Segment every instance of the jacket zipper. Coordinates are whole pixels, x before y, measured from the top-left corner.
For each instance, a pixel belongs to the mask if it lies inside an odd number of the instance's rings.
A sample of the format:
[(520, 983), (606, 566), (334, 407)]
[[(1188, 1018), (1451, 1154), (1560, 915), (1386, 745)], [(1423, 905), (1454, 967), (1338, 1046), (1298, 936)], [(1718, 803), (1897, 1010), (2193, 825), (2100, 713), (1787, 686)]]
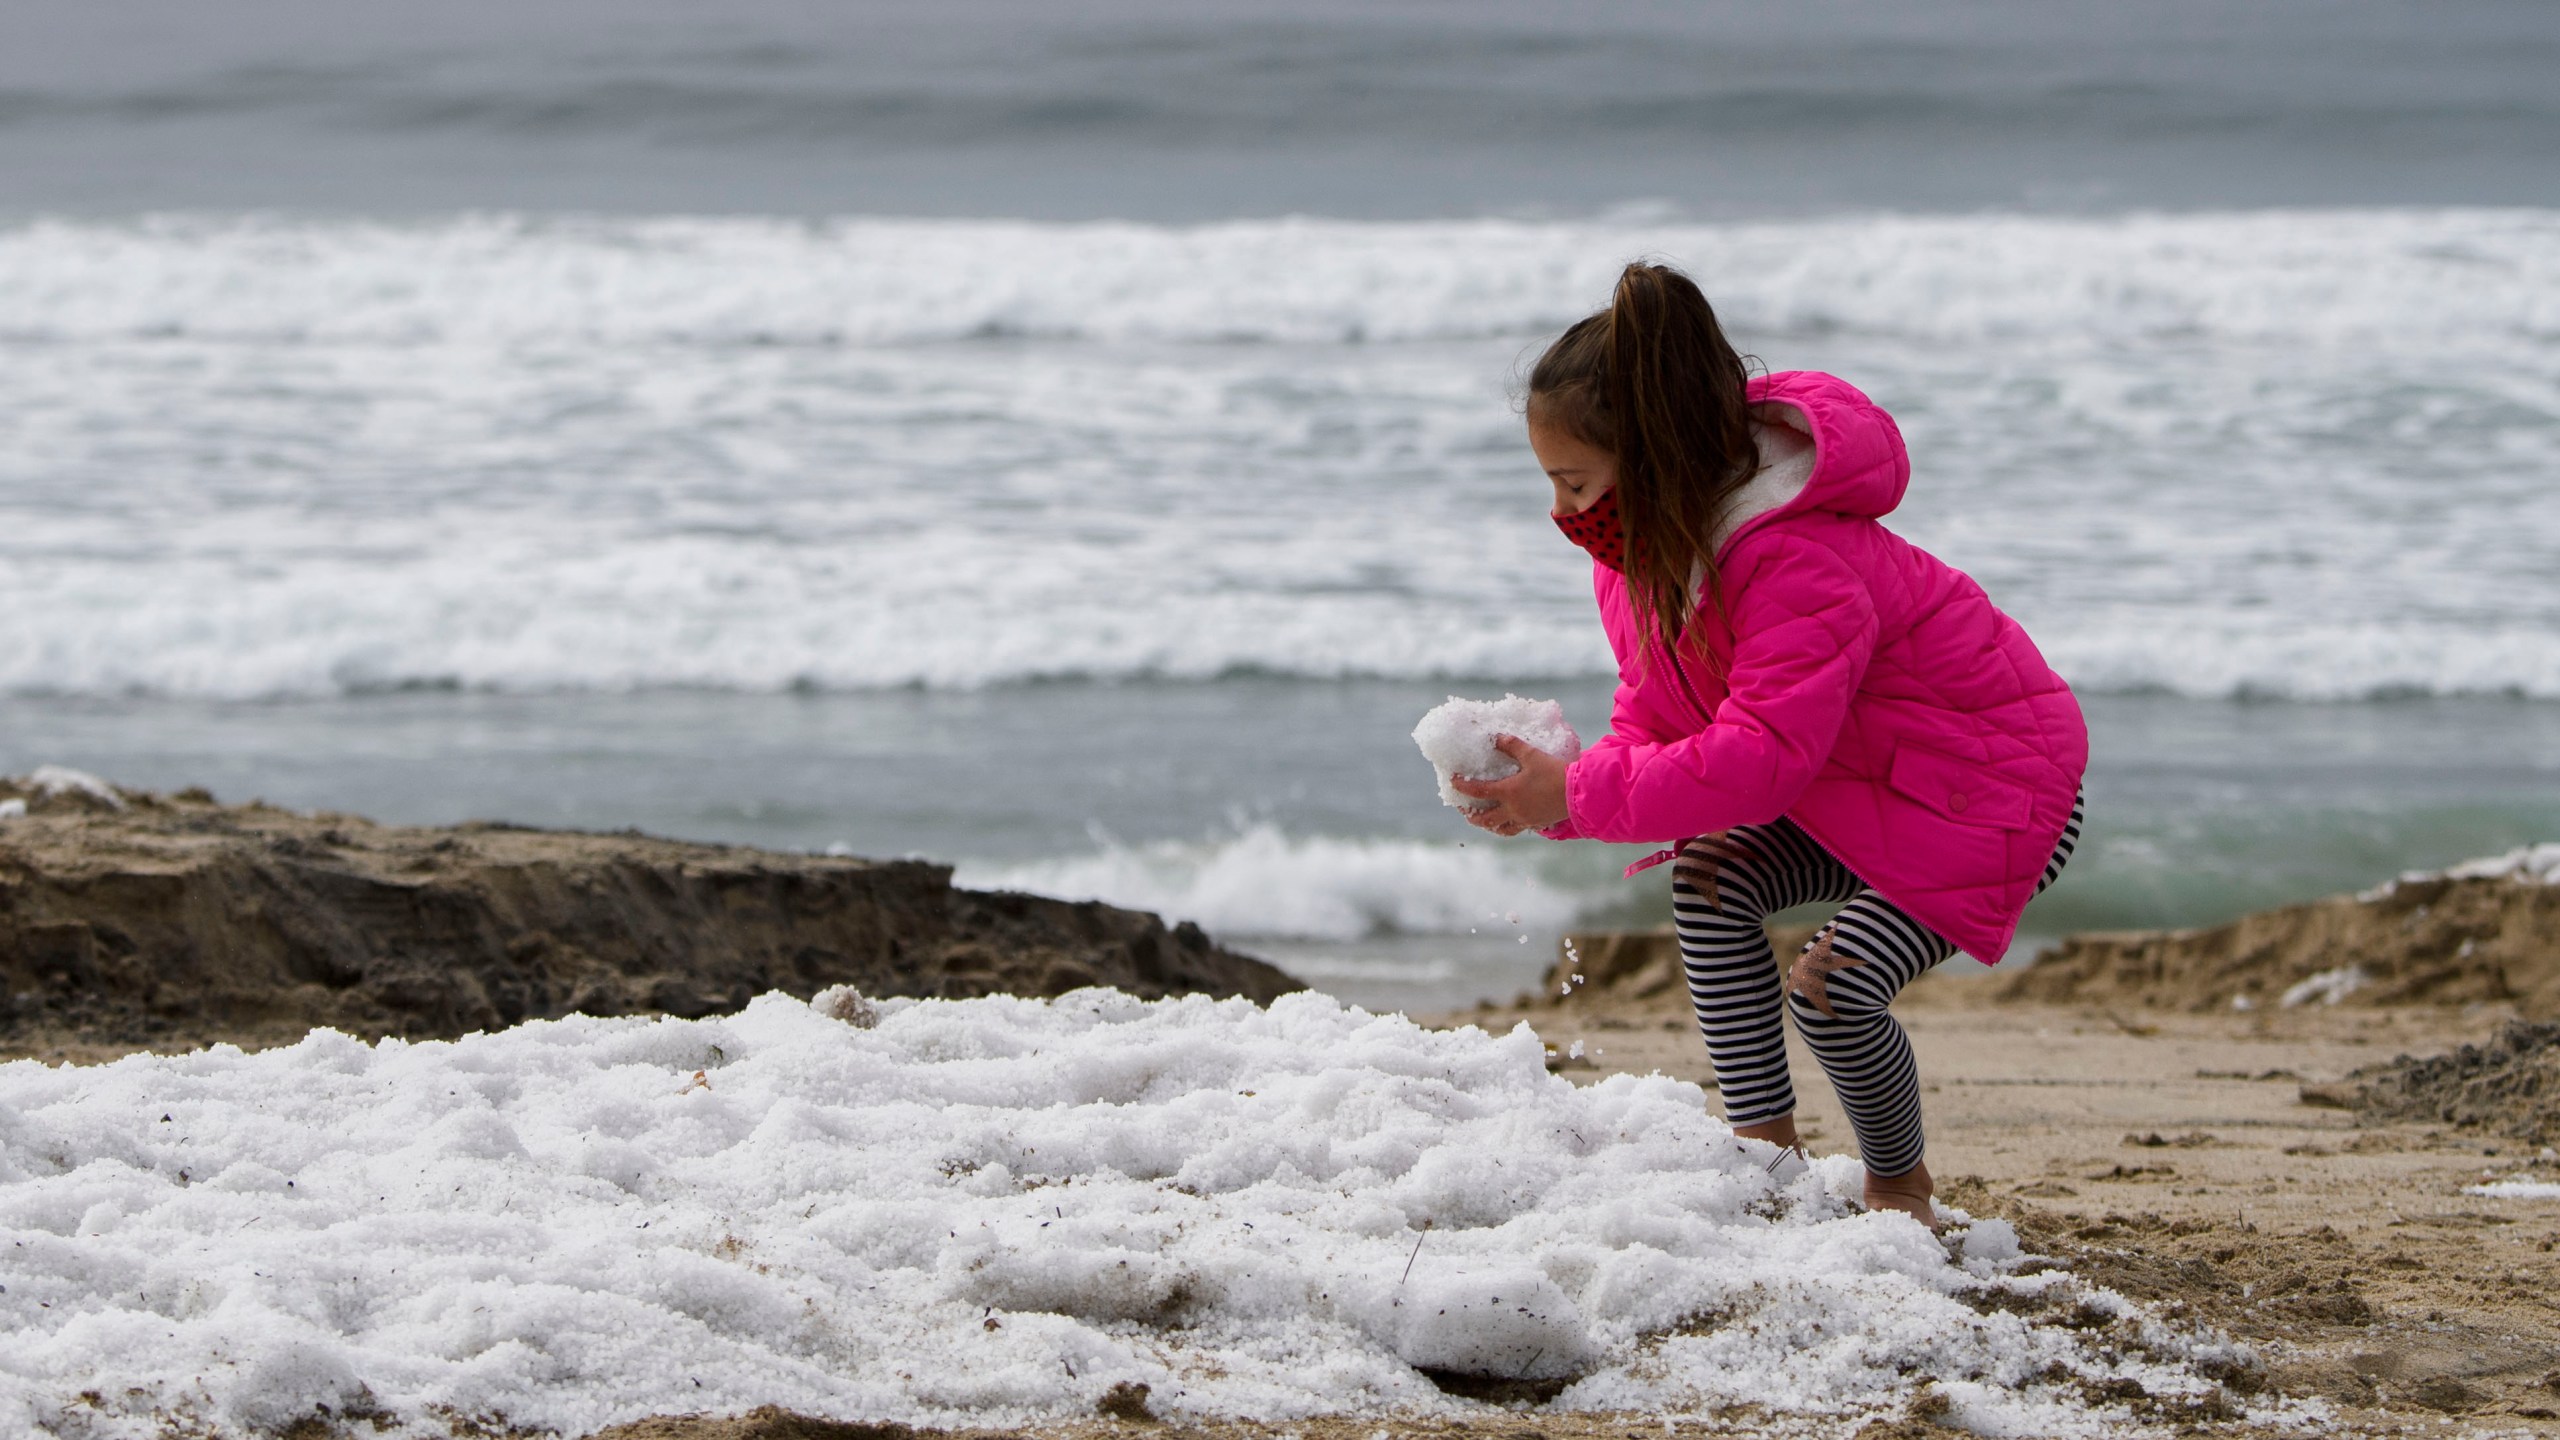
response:
[(1654, 641), (1674, 675), (1680, 691), (1696, 718), (1701, 727), (1714, 724), (1712, 715), (1697, 695), (1671, 643), (1655, 635)]
[[(1696, 693), (1672, 646), (1659, 636), (1653, 636), (1652, 642), (1674, 675), (1681, 695), (1702, 727), (1712, 725), (1714, 719)], [(1624, 873), (1629, 879), (1644, 870), (1675, 860), (1688, 841), (1684, 839), (1626, 867)]]

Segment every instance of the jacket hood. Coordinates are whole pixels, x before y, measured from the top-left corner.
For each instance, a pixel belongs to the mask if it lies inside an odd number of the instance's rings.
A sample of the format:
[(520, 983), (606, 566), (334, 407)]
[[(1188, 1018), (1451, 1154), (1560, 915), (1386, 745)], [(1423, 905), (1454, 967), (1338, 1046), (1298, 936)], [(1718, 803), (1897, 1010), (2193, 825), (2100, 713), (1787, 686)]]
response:
[(1897, 507), (1908, 486), (1909, 462), (1901, 435), (1892, 417), (1855, 387), (1827, 373), (1804, 371), (1772, 373), (1749, 382), (1746, 393), (1751, 404), (1793, 410), (1773, 417), (1811, 436), (1815, 449), (1813, 469), (1801, 492), (1771, 514), (1811, 509), (1867, 518), (1881, 517)]

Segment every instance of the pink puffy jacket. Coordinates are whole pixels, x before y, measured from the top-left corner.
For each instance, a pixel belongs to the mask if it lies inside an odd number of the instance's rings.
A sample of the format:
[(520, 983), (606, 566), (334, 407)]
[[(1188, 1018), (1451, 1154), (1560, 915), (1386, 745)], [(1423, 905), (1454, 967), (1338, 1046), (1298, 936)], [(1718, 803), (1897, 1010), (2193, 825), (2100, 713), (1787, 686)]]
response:
[(1660, 641), (1641, 635), (1620, 573), (1595, 565), (1595, 594), (1621, 673), (1609, 733), (1568, 769), (1568, 819), (1547, 835), (1617, 842), (1667, 842), (1786, 816), (1885, 897), (1981, 961), (2001, 959), (2070, 813), (2087, 761), (2087, 734), (2076, 700), (2021, 629), (1971, 579), (1879, 525), (1905, 494), (1910, 465), (1895, 422), (1854, 387), (1825, 373), (1774, 373), (1750, 384), (1750, 400), (1795, 407), (1814, 443), (1811, 474), (1800, 494), (1738, 527), (1718, 553), (1721, 612), (1703, 606), (1668, 664)]

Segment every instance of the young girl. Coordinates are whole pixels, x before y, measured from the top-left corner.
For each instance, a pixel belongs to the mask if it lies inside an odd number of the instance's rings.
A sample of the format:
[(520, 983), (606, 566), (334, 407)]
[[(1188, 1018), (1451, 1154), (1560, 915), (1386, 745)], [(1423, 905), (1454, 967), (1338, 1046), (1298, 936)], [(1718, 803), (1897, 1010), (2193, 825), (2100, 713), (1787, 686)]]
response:
[[(1849, 1116), (1866, 1170), (1865, 1201), (1934, 1222), (1913, 1053), (1887, 1006), (1904, 986), (1960, 949), (1991, 963), (2005, 954), (2025, 903), (2058, 875), (2078, 838), (2088, 741), (2077, 703), (2025, 634), (1971, 579), (1881, 526), (1906, 489), (1909, 463), (1894, 420), (1843, 380), (1807, 371), (1750, 378), (1696, 285), (1669, 267), (1634, 264), (1624, 270), (1609, 308), (1569, 327), (1534, 367), (1526, 407), (1530, 443), (1553, 485), (1555, 522), (1594, 558), (1594, 589), (1621, 676), (1608, 735), (1570, 764), (1507, 736), (1496, 743), (1522, 768), (1502, 781), (1455, 783), (1492, 804), (1467, 818), (1496, 833), (1673, 845), (1628, 873), (1673, 857), (1673, 912), (1695, 1010), (1735, 1133), (1793, 1148), (1798, 1142), (1780, 1013), (1789, 1008)], [(1842, 907), (1781, 978), (1762, 924), (1772, 911), (1818, 901)]]

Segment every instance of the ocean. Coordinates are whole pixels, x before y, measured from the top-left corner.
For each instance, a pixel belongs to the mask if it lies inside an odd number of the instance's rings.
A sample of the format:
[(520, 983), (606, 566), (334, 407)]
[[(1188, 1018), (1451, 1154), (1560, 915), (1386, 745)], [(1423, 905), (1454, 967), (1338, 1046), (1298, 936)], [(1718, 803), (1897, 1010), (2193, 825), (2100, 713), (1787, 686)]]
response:
[(63, 762), (136, 783), (424, 822), (487, 818), (947, 860), (963, 882), (1113, 899), (1183, 917), (1361, 1003), (1435, 1008), (1532, 984), (1565, 927), (1667, 918), (1660, 881), (1617, 878), (1629, 850), (1484, 838), (1440, 806), (1408, 730), (1447, 694), (1558, 696), (1587, 737), (1605, 725), (1609, 668), (1578, 554), (1553, 531), (1516, 411), (1525, 363), (1639, 254), (1688, 267), (1762, 365), (1846, 375), (1901, 420), (1916, 474), (1895, 528), (1979, 578), (2082, 693), (2095, 733), (2089, 844), (2028, 932), (2204, 923), (2560, 834), (2560, 99), (2560, 24), (2543, 5), (1842, 6), (1808, 17), (1733, 5), (823, 6), (241, 4), (154, 4), (0, 20), (0, 771)]

